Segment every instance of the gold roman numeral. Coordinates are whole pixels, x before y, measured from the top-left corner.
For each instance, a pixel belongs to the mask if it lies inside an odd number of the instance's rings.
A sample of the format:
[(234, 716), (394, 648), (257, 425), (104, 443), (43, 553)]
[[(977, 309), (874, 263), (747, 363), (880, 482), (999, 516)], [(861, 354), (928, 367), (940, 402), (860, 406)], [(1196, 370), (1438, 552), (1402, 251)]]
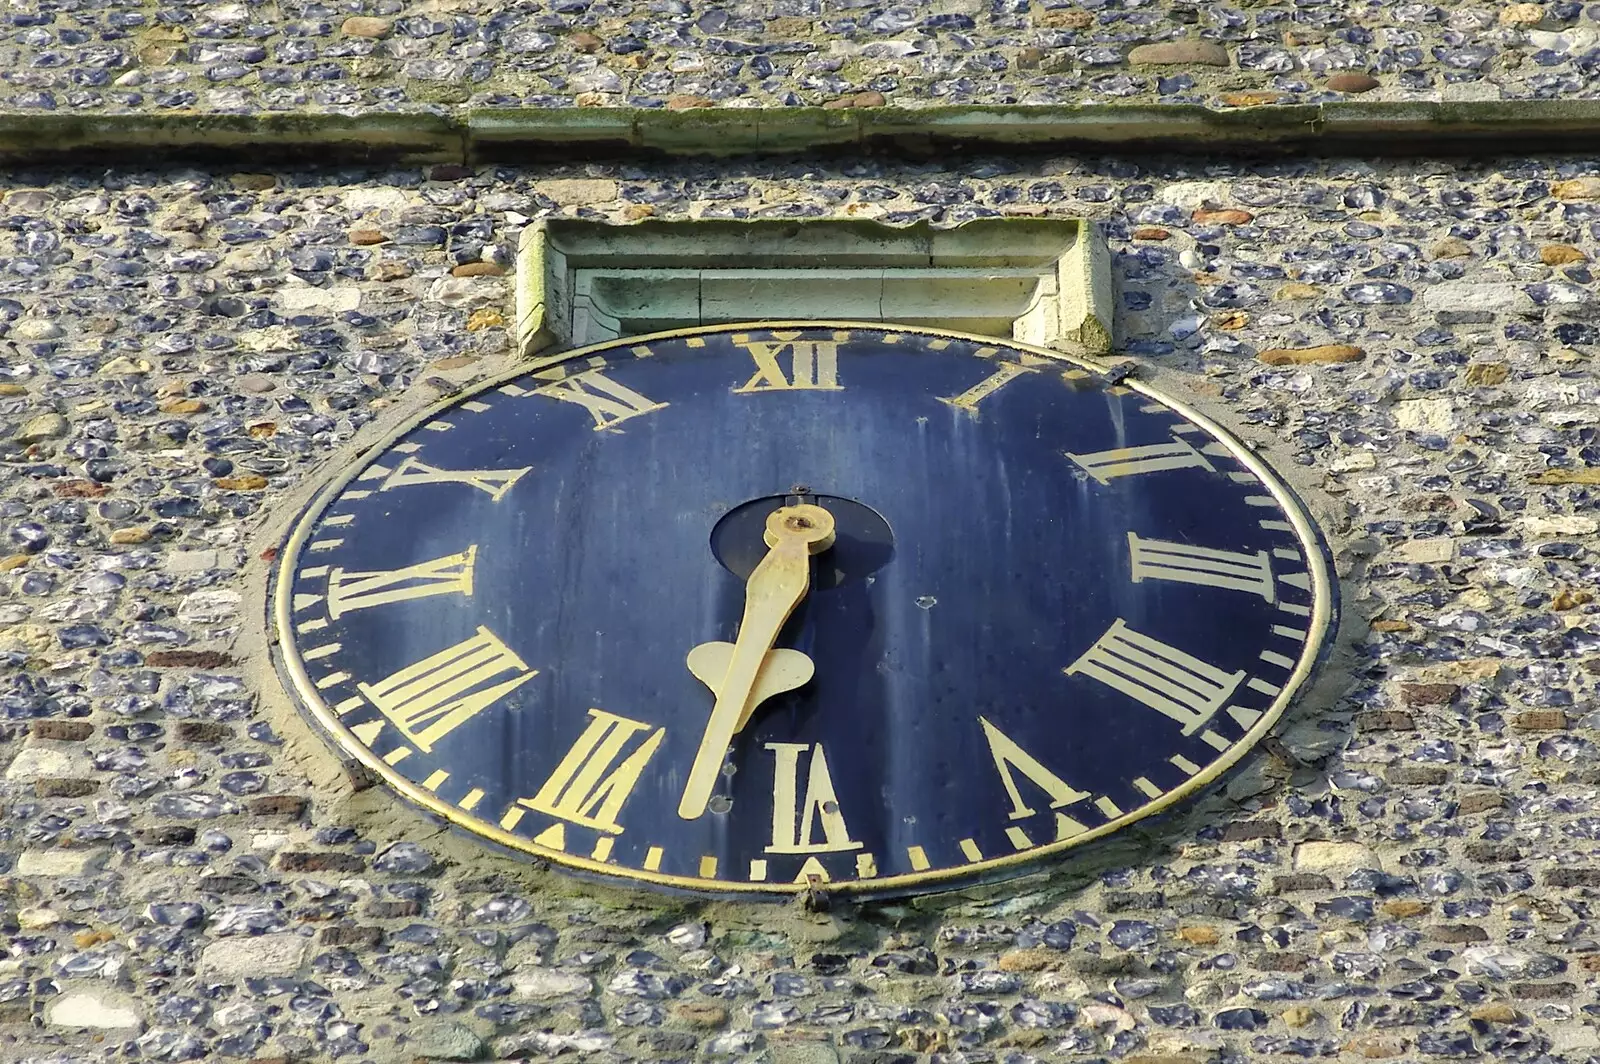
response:
[[(772, 336), (779, 342), (758, 342), (741, 335), (734, 338), (734, 345), (745, 349), (755, 361), (756, 371), (743, 386), (733, 389), (738, 394), (776, 390), (841, 390), (837, 373), (838, 341), (804, 341), (799, 339), (800, 332), (776, 333)], [(785, 373), (779, 358), (786, 350), (789, 355), (789, 373)]]
[(380, 487), (380, 491), (421, 484), (454, 483), (465, 484), (489, 494), (492, 501), (498, 502), (522, 476), (531, 471), (532, 466), (509, 470), (447, 470), (432, 466), (408, 455), (393, 471), (388, 473)]
[(1092, 797), (1090, 792), (1078, 791), (1048, 769), (985, 718), (979, 716), (979, 720), (988, 743), (990, 751), (1012, 804), (1010, 819), (1021, 819), (1035, 815), (1036, 811), (1024, 802), (1013, 773), (1018, 772), (1049, 796), (1051, 809), (1058, 809)]
[(1232, 694), (1246, 675), (1243, 670), (1230, 674), (1155, 639), (1132, 630), (1119, 618), (1099, 640), (1064, 672), (1069, 675), (1083, 674), (1098, 680), (1180, 723), (1186, 736), (1204, 727)]
[(1131, 577), (1134, 582), (1150, 579), (1188, 583), (1254, 593), (1269, 603), (1275, 600), (1275, 586), (1268, 553), (1263, 550), (1252, 554), (1211, 549), (1166, 541), (1141, 539), (1135, 532), (1128, 532)]
[[(485, 627), (480, 626), (474, 636), (402, 669), (376, 684), (358, 683), (359, 690), (418, 748), (425, 752), (460, 725), (537, 674)], [(507, 672), (514, 674), (498, 682), (491, 682)]]
[[(785, 854), (812, 854), (859, 850), (864, 844), (850, 839), (821, 744), (769, 743), (764, 748), (774, 753), (776, 759), (773, 806), (772, 841), (765, 852)], [(804, 754), (810, 754), (804, 794), (800, 794), (800, 761)], [(815, 838), (819, 828), (822, 838)]]
[(622, 421), (667, 407), (668, 403), (656, 403), (634, 390), (610, 380), (599, 369), (592, 369), (539, 388), (532, 393), (582, 406), (593, 418), (595, 431), (612, 428)]
[(1215, 471), (1208, 459), (1182, 439), (1175, 436), (1170, 443), (1121, 448), (1085, 454), (1067, 452), (1066, 456), (1083, 469), (1099, 483), (1104, 484), (1116, 478), (1166, 470), (1192, 467)]
[(956, 396), (950, 397), (941, 397), (940, 401), (958, 409), (976, 413), (980, 402), (1019, 376), (1032, 372), (1034, 367), (1049, 361), (1039, 356), (1024, 355), (1022, 362), (1001, 362), (991, 375)]
[[(664, 740), (665, 728), (650, 729), (650, 725), (592, 707), (588, 712), (591, 721), (534, 797), (520, 800), (520, 804), (565, 821), (614, 835), (623, 832), (617, 817), (649, 761)], [(624, 757), (624, 752), (642, 732), (650, 732)]]
[(472, 596), (475, 557), (477, 546), (473, 545), (461, 552), (394, 570), (352, 572), (336, 566), (329, 574), (328, 611), (330, 619), (338, 619), (342, 614), (383, 604), (437, 595), (458, 593), (468, 597)]

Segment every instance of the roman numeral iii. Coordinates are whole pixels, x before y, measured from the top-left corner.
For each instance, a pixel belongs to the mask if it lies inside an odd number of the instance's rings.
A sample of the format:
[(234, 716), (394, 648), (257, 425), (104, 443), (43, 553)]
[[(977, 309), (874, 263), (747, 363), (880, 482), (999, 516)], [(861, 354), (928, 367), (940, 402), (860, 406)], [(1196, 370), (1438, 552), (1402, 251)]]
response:
[(474, 636), (402, 669), (375, 684), (358, 683), (358, 689), (416, 747), (425, 752), (465, 722), (537, 674), (485, 627), (480, 626)]
[[(775, 333), (776, 343), (758, 342), (736, 337), (734, 343), (748, 352), (755, 362), (756, 371), (743, 386), (734, 388), (735, 394), (777, 390), (840, 390), (837, 374), (838, 343), (834, 341), (802, 341), (798, 339), (799, 333)], [(785, 373), (779, 357), (787, 350), (789, 356), (789, 373)]]
[(508, 470), (448, 470), (432, 466), (408, 455), (393, 471), (375, 467), (359, 479), (366, 480), (376, 475), (384, 478), (379, 491), (424, 484), (453, 483), (466, 485), (488, 493), (492, 501), (499, 502), (511, 488), (531, 467)]
[(1099, 640), (1064, 672), (1069, 675), (1081, 674), (1094, 678), (1180, 723), (1186, 736), (1201, 729), (1226, 702), (1246, 675), (1244, 671), (1229, 673), (1130, 628), (1119, 618)]
[(1102, 485), (1120, 477), (1190, 467), (1215, 471), (1207, 458), (1181, 438), (1174, 437), (1170, 443), (1120, 448), (1084, 454), (1069, 452), (1065, 455)]
[(600, 370), (596, 369), (574, 375), (535, 390), (532, 394), (544, 396), (582, 406), (593, 418), (595, 431), (612, 428), (622, 421), (667, 407), (668, 403), (656, 403), (639, 393), (604, 376)]
[(1269, 603), (1275, 601), (1275, 587), (1268, 554), (1265, 550), (1251, 554), (1218, 550), (1158, 540), (1141, 539), (1135, 532), (1128, 532), (1131, 577), (1134, 582), (1152, 579), (1203, 585), (1257, 594)]
[[(839, 805), (822, 744), (768, 743), (764, 748), (774, 753), (776, 761), (773, 803), (772, 840), (765, 852), (784, 854), (811, 854), (847, 851), (861, 848), (863, 843), (852, 840)], [(810, 755), (803, 796), (800, 789), (801, 759)]]
[(537, 793), (519, 804), (554, 817), (613, 835), (623, 831), (616, 818), (650, 760), (664, 740), (665, 728), (650, 729), (648, 724), (591, 707), (587, 726)]
[(476, 549), (474, 545), (461, 552), (394, 570), (352, 572), (336, 566), (329, 574), (328, 611), (331, 619), (338, 619), (342, 614), (383, 604), (437, 595), (458, 593), (470, 597), (473, 592), (473, 577)]

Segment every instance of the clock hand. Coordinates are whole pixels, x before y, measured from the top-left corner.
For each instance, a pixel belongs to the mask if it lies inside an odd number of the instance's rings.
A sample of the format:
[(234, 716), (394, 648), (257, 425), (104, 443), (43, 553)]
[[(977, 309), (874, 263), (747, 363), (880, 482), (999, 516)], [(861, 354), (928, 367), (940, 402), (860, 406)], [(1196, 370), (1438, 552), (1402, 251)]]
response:
[[(678, 810), (680, 818), (694, 820), (704, 813), (728, 745), (761, 700), (807, 682), (815, 668), (809, 658), (792, 651), (775, 651), (773, 645), (782, 627), (810, 587), (810, 556), (826, 550), (834, 540), (833, 515), (818, 505), (802, 504), (778, 509), (768, 516), (764, 538), (769, 550), (747, 579), (744, 610), (735, 644), (702, 644), (690, 652), (687, 666), (716, 694), (716, 700), (688, 777)], [(805, 658), (803, 667), (795, 658)]]

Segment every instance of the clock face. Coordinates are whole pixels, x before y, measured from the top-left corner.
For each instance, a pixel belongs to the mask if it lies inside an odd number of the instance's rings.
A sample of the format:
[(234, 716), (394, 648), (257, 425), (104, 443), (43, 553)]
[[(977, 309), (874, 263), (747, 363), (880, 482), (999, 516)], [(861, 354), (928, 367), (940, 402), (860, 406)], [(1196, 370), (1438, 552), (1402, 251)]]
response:
[(1114, 831), (1203, 787), (1270, 728), (1314, 666), (1335, 611), (1323, 545), (1291, 494), (1249, 451), (1198, 415), (1136, 383), (1118, 385), (1062, 355), (977, 337), (850, 324), (721, 327), (620, 341), (574, 353), (448, 401), (362, 457), (306, 511), (282, 554), (274, 607), (284, 668), (297, 697), (333, 740), (411, 800), (495, 842), (590, 872), (708, 891), (785, 892), (810, 886), (883, 893), (1003, 873)]

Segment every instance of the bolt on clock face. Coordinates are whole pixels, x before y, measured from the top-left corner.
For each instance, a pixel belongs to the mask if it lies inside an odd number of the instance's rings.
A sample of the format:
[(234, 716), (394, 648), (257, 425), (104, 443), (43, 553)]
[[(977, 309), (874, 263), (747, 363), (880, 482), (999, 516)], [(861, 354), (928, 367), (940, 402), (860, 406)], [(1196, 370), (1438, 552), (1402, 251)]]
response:
[(360, 459), (303, 514), (276, 573), (275, 616), (289, 685), (330, 738), (411, 800), (490, 840), (589, 872), (710, 891), (787, 892), (815, 886), (883, 894), (1001, 873), (1100, 837), (1191, 794), (1231, 765), (1269, 728), (1310, 674), (1334, 618), (1334, 600), (1321, 540), (1287, 489), (1248, 451), (1201, 417), (1137, 384), (1116, 385), (1064, 356), (977, 337), (860, 325), (806, 323), (709, 329), (613, 342), (495, 382), (430, 412)]

